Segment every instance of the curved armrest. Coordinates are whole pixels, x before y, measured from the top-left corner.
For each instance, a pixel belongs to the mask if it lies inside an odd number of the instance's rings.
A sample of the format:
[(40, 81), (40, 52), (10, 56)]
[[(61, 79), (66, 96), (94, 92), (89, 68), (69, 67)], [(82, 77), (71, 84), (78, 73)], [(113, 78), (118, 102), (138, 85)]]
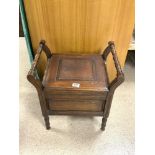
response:
[(105, 61), (106, 61), (107, 57), (111, 51), (113, 58), (114, 62), (117, 73), (117, 75), (115, 79), (110, 83), (109, 89), (112, 91), (114, 91), (124, 80), (124, 74), (121, 68), (118, 58), (115, 48), (115, 45), (113, 41), (109, 41), (111, 42), (108, 42), (108, 46), (104, 51), (104, 52), (102, 56)]
[(46, 59), (51, 58), (52, 55), (49, 49), (45, 44), (45, 42), (43, 39), (41, 42), (40, 40), (39, 46), (37, 50), (37, 52), (34, 59), (33, 63), (32, 63), (30, 71), (28, 73), (27, 78), (34, 86), (38, 88), (38, 87), (42, 87), (41, 81), (37, 78), (37, 73), (36, 68), (38, 64), (39, 59), (42, 51), (44, 51), (47, 57), (48, 58)]

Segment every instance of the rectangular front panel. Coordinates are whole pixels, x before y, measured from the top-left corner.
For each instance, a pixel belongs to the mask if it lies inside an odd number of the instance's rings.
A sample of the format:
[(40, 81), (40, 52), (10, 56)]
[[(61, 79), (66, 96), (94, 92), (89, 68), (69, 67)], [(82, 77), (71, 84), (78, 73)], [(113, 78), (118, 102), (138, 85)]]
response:
[(45, 96), (47, 99), (62, 100), (105, 100), (107, 95), (106, 91), (105, 93), (96, 92), (92, 92), (76, 91), (62, 91), (64, 90), (56, 91), (53, 90), (49, 91), (45, 91)]
[(49, 106), (50, 110), (59, 110), (64, 111), (62, 110), (67, 111), (71, 110), (74, 111), (104, 111), (102, 110), (103, 104), (104, 101), (98, 100), (92, 100), (88, 101), (90, 100), (82, 101), (66, 101), (68, 100), (63, 101), (59, 100), (54, 100), (56, 101), (51, 101), (49, 102)]

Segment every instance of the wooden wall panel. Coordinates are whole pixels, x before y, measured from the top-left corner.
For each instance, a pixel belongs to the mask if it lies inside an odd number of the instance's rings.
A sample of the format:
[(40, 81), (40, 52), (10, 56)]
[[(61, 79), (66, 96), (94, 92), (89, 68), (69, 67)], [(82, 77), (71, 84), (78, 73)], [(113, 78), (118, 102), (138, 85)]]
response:
[[(32, 42), (34, 53), (37, 48), (39, 41), (42, 39), (46, 40), (47, 44), (53, 53), (101, 53), (106, 46), (107, 46), (107, 42), (111, 40), (115, 41), (117, 51), (122, 68), (123, 67), (126, 57), (129, 44), (131, 38), (134, 25), (134, 0), (24, 0), (25, 9), (27, 17), (30, 34)], [(110, 80), (114, 78), (115, 74), (115, 69), (113, 65), (112, 56), (108, 60), (108, 71), (110, 76)], [(45, 63), (45, 57), (42, 57), (42, 62)], [(39, 68), (43, 69), (42, 64)]]

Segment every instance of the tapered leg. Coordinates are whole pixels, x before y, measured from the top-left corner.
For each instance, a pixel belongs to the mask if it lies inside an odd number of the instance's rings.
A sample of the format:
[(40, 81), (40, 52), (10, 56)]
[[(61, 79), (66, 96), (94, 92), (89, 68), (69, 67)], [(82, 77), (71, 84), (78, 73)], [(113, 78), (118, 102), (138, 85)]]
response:
[(106, 126), (107, 118), (102, 117), (104, 118), (102, 118), (101, 130), (104, 131)]
[(50, 128), (49, 116), (44, 116), (44, 117), (46, 128), (48, 131)]

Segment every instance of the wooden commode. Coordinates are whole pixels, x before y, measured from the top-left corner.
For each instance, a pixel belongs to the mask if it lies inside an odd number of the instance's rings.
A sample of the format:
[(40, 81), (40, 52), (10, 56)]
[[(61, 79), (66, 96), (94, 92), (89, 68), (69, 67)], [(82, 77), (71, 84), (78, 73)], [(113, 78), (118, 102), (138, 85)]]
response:
[[(27, 77), (30, 82), (36, 87), (40, 101), (40, 104), (43, 116), (45, 120), (46, 128), (50, 130), (49, 115), (88, 115), (101, 116), (103, 117), (102, 122), (101, 129), (104, 130), (109, 113), (113, 96), (115, 90), (124, 80), (124, 75), (121, 68), (116, 54), (114, 42), (109, 42), (109, 44), (105, 50), (102, 55), (96, 54), (78, 54), (74, 55), (68, 54), (52, 54), (49, 48), (45, 45), (45, 41), (41, 41), (33, 63)], [(109, 84), (108, 76), (106, 68), (106, 58), (111, 51), (117, 72), (116, 78), (111, 82)], [(45, 71), (42, 80), (39, 79), (37, 73), (37, 65), (42, 51), (44, 51), (47, 57), (47, 62)]]

